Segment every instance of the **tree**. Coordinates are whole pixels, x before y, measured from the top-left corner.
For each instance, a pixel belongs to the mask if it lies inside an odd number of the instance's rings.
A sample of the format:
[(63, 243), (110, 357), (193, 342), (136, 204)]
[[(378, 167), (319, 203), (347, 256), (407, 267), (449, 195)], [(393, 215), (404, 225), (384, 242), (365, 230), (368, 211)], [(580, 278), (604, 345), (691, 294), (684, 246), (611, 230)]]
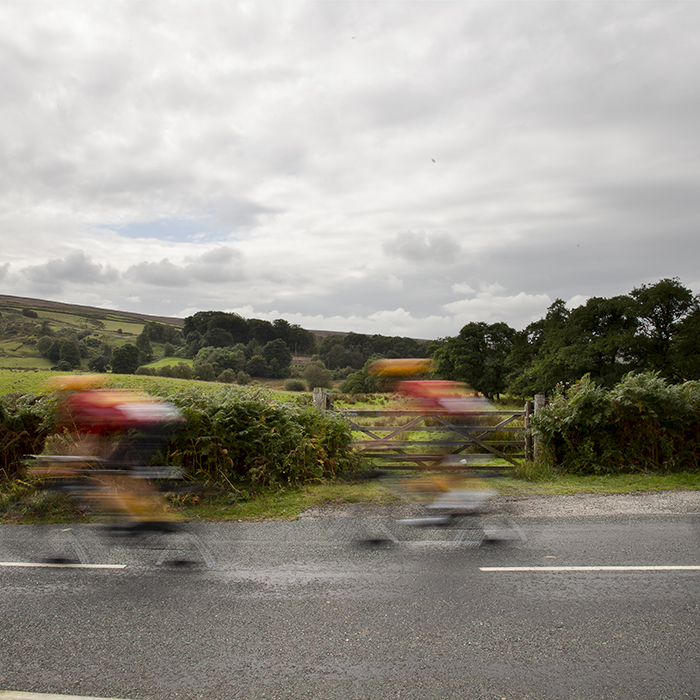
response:
[(258, 319), (248, 319), (248, 326), (250, 339), (255, 340), (262, 345), (276, 339), (277, 335), (274, 327), (272, 323), (266, 320)]
[(316, 337), (312, 332), (304, 329), (295, 323), (290, 326), (289, 337), (287, 342), (291, 352), (295, 355), (302, 353), (305, 354), (312, 354), (316, 349)]
[(249, 339), (248, 325), (245, 319), (234, 313), (227, 313), (217, 312), (210, 317), (207, 323), (206, 330), (207, 333), (217, 329), (225, 331), (231, 336), (232, 340), (227, 344), (231, 345), (240, 342), (247, 342)]
[(236, 377), (236, 373), (230, 369), (226, 369), (218, 375), (217, 380), (218, 382), (231, 384), (235, 382)]
[(303, 371), (303, 376), (307, 383), (310, 392), (315, 388), (332, 388), (333, 383), (331, 370), (330, 372), (321, 361), (312, 361), (307, 364)]
[(153, 352), (149, 337), (144, 331), (137, 338), (135, 343), (141, 353), (141, 363), (149, 363), (153, 358)]
[(585, 304), (572, 310), (567, 320), (567, 349), (570, 360), (571, 374), (566, 381), (577, 381), (586, 374), (604, 386), (611, 387), (622, 379), (625, 374), (633, 369), (632, 349), (635, 333), (638, 327), (634, 299), (625, 295), (608, 299), (597, 297), (590, 298)]
[(214, 327), (206, 332), (203, 337), (203, 343), (208, 346), (219, 347), (227, 347), (233, 345), (235, 341), (233, 335), (228, 331), (222, 328), (218, 328)]
[(268, 370), (267, 363), (262, 355), (253, 355), (246, 364), (245, 370), (250, 376), (257, 377), (266, 377)]
[(91, 372), (105, 373), (109, 366), (109, 360), (103, 355), (98, 355), (91, 358), (88, 362), (88, 367)]
[(472, 322), (463, 327), (457, 337), (449, 339), (436, 352), (434, 356), (437, 372), (441, 377), (464, 382), (489, 398), (493, 398), (505, 390), (507, 376), (509, 371), (506, 362), (508, 356), (513, 346), (515, 331), (504, 323), (489, 324)]
[(212, 364), (207, 362), (203, 362), (195, 366), (194, 369), (195, 377), (200, 380), (205, 381), (214, 381), (216, 378), (216, 373), (214, 368)]
[[(38, 341), (36, 346), (37, 350), (42, 356), (46, 356), (53, 343), (53, 339), (47, 335), (41, 336)], [(59, 351), (59, 358), (60, 356), (60, 349)]]
[(195, 357), (203, 345), (202, 335), (197, 330), (193, 330), (192, 332), (187, 335), (187, 342), (185, 350), (186, 357)]
[(352, 373), (342, 382), (339, 388), (341, 392), (348, 394), (360, 394), (373, 393), (378, 391), (378, 384), (377, 377), (370, 374), (363, 368)]
[(263, 348), (262, 354), (267, 364), (271, 366), (274, 360), (276, 361), (280, 371), (288, 370), (292, 361), (292, 356), (287, 344), (283, 339), (278, 339), (268, 342)]
[(675, 374), (684, 381), (700, 379), (700, 309), (696, 308), (677, 325), (671, 345), (671, 359)]
[(561, 381), (567, 381), (572, 374), (570, 365), (571, 357), (564, 349), (569, 345), (569, 337), (567, 333), (567, 324), (570, 313), (563, 300), (557, 299), (550, 306), (544, 319), (531, 323), (523, 330), (514, 335), (513, 344), (506, 363), (511, 372), (509, 376), (508, 390), (518, 396), (531, 396), (537, 393), (550, 393)]
[(328, 368), (333, 369), (349, 366), (352, 360), (350, 352), (344, 347), (342, 343), (338, 342), (331, 347), (324, 356), (324, 363)]
[(134, 374), (140, 363), (140, 351), (134, 344), (128, 343), (115, 349), (112, 354), (111, 363), (113, 373), (124, 374)]
[(183, 334), (189, 345), (191, 333), (197, 331), (202, 337), (208, 332), (217, 328), (224, 330), (231, 334), (233, 338), (233, 342), (247, 342), (249, 338), (248, 324), (239, 314), (214, 311), (202, 311), (184, 319)]
[(236, 372), (245, 367), (245, 360), (244, 347), (240, 344), (236, 346), (228, 348), (215, 348), (211, 346), (203, 347), (197, 354), (194, 360), (195, 367), (201, 363), (208, 362), (213, 366), (214, 370), (217, 375), (227, 369), (230, 369)]
[(275, 319), (272, 324), (274, 328), (276, 336), (276, 339), (280, 339), (288, 343), (291, 329), (289, 322), (284, 319)]
[(149, 321), (144, 327), (142, 333), (146, 335), (151, 342), (162, 343), (172, 342), (181, 337), (181, 333), (176, 327), (153, 321)]
[(81, 359), (79, 346), (77, 340), (65, 340), (61, 343), (60, 350), (60, 361), (68, 364), (72, 368), (76, 368), (80, 366)]
[(47, 351), (47, 358), (53, 362), (57, 362), (60, 360), (61, 350), (61, 341), (57, 339), (53, 341), (51, 345)]
[(666, 278), (653, 285), (643, 285), (633, 290), (630, 295), (637, 301), (637, 313), (640, 323), (639, 333), (636, 340), (636, 355), (640, 369), (657, 371), (668, 379), (679, 379), (678, 372), (674, 367), (671, 349), (674, 334), (685, 317), (698, 308), (698, 299), (675, 278)]

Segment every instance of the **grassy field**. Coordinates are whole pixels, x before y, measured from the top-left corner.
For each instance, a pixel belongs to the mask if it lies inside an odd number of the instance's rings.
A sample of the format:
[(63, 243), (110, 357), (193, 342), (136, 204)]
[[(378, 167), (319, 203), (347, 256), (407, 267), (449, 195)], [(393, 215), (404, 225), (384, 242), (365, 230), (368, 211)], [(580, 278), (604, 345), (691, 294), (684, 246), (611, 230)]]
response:
[(194, 361), (191, 359), (175, 357), (165, 357), (158, 360), (149, 363), (144, 366), (155, 369), (161, 367), (175, 365), (182, 363), (192, 367)]
[[(168, 393), (191, 387), (207, 392), (215, 392), (228, 385), (216, 382), (210, 382), (163, 377), (154, 377), (142, 375), (123, 375), (107, 373), (98, 376), (106, 387), (137, 389), (152, 393)], [(23, 392), (37, 394), (43, 394), (49, 391), (49, 380), (53, 377), (66, 375), (66, 373), (47, 370), (29, 369), (18, 369), (0, 369), (0, 395), (17, 392)], [(263, 388), (272, 391), (281, 398), (300, 395), (283, 391), (283, 380), (256, 380), (245, 388), (251, 391), (257, 391)]]

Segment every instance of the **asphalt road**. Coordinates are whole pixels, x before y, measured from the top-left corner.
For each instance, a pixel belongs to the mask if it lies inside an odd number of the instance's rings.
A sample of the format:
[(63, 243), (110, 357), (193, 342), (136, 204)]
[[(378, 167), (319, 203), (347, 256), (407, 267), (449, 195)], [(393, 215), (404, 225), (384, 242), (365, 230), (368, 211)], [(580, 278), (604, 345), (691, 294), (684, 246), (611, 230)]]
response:
[[(427, 698), (494, 699), (700, 698), (700, 521), (694, 513), (672, 514), (515, 518), (522, 538), (501, 546), (474, 546), (476, 541), (449, 542), (431, 527), (397, 546), (355, 548), (337, 536), (354, 520), (326, 518), (283, 522), (191, 525), (183, 533), (126, 540), (106, 538), (95, 526), (1, 526), (0, 537), (0, 689), (152, 700), (177, 698), (236, 699), (308, 698), (321, 699)], [(82, 566), (23, 566), (49, 558), (82, 561)]]

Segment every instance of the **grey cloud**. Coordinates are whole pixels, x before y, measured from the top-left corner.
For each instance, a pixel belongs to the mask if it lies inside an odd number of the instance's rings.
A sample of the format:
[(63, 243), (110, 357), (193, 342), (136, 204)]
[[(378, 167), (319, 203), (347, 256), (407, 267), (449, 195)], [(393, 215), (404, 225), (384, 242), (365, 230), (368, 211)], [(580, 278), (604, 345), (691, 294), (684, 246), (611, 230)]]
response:
[(666, 180), (662, 177), (654, 178), (650, 172), (644, 180), (636, 178), (635, 181), (621, 182), (603, 182), (581, 189), (581, 193), (593, 202), (597, 211), (607, 210), (611, 214), (618, 214), (628, 222), (640, 220), (648, 224), (651, 220), (657, 224), (696, 216), (698, 205), (698, 183), (681, 180)]
[(137, 281), (146, 284), (154, 286), (171, 287), (181, 287), (188, 286), (190, 279), (185, 269), (174, 264), (166, 258), (158, 262), (142, 262), (132, 266), (127, 271), (127, 275)]
[(229, 281), (239, 281), (245, 278), (245, 273), (243, 267), (243, 255), (239, 250), (228, 247), (219, 247), (206, 252), (186, 265), (184, 269), (188, 276), (205, 283), (221, 283)]
[(9, 263), (4, 263), (6, 264), (0, 265), (0, 281), (4, 280), (8, 276), (9, 272)]
[(119, 275), (118, 271), (111, 266), (93, 262), (91, 258), (82, 251), (76, 251), (61, 259), (53, 259), (39, 265), (26, 267), (22, 271), (26, 278), (35, 284), (55, 286), (63, 282), (68, 282), (76, 284), (88, 284), (107, 283), (115, 281)]
[(272, 207), (262, 205), (254, 201), (247, 199), (228, 196), (222, 196), (218, 202), (214, 204), (216, 211), (215, 220), (220, 226), (235, 230), (248, 228), (254, 226), (259, 220), (261, 216), (277, 213), (279, 211)]
[(398, 234), (395, 238), (384, 244), (384, 251), (387, 255), (400, 257), (410, 262), (423, 263), (429, 262), (442, 263), (453, 263), (461, 251), (461, 246), (454, 235), (443, 232), (438, 232), (431, 235), (421, 232), (406, 231)]

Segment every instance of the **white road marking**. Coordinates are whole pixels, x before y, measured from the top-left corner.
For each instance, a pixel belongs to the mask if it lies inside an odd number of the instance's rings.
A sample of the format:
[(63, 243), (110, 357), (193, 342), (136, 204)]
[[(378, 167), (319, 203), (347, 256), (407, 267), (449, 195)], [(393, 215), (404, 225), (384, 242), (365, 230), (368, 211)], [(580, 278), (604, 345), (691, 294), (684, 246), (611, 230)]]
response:
[(60, 695), (58, 694), (47, 694), (27, 692), (9, 691), (0, 691), (0, 700), (120, 700), (115, 698), (101, 698), (90, 696)]
[(599, 571), (625, 572), (628, 571), (696, 571), (700, 570), (700, 565), (650, 565), (628, 566), (609, 566), (601, 565), (599, 566), (518, 566), (480, 567), (480, 571), (485, 572), (576, 572)]
[[(0, 567), (21, 567), (44, 568), (66, 568), (89, 569), (124, 569), (127, 565), (111, 564), (91, 564), (71, 563), (49, 562), (0, 562)], [(0, 700), (4, 700), (4, 696), (0, 694)]]

